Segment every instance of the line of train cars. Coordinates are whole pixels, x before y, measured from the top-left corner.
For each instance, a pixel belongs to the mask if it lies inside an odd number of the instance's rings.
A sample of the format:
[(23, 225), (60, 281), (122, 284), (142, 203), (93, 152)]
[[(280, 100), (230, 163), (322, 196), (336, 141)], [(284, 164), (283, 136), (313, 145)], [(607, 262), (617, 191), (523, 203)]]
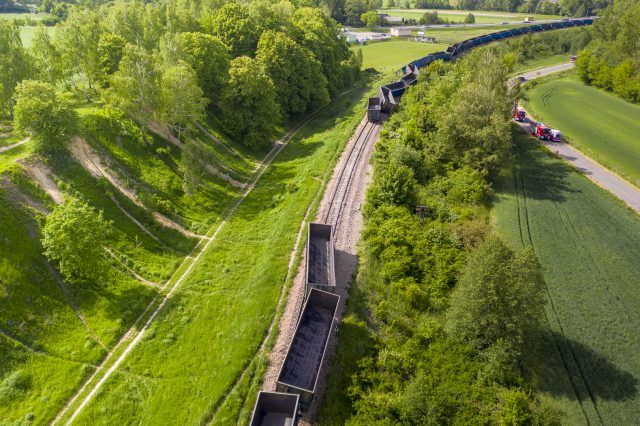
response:
[(438, 60), (450, 61), (457, 58), (473, 48), (507, 38), (531, 33), (589, 25), (593, 24), (594, 17), (586, 17), (588, 18), (567, 19), (550, 23), (523, 26), (511, 29), (488, 34), (468, 39), (450, 46), (446, 51), (433, 53), (412, 62), (402, 68), (403, 76), (400, 80), (380, 87), (377, 97), (368, 98), (367, 115), (369, 121), (376, 122), (380, 120), (383, 113), (392, 113), (407, 88), (416, 83), (420, 68), (425, 67)]
[[(335, 265), (333, 246), (333, 230), (330, 224), (310, 223), (308, 230), (307, 257), (305, 282), (306, 296), (296, 327), (278, 376), (275, 392), (260, 391), (258, 396), (249, 426), (297, 426), (299, 413), (308, 409), (316, 391), (316, 387), (332, 330), (340, 297), (334, 293), (336, 288)], [(403, 67), (403, 77), (398, 81), (381, 87), (378, 97), (368, 99), (368, 120), (379, 121), (382, 112), (388, 113), (392, 112), (406, 88), (416, 83), (419, 69), (437, 60), (451, 60), (462, 54), (471, 48), (505, 38), (532, 32), (592, 24), (593, 18), (586, 18), (524, 27), (481, 36), (458, 43), (448, 48), (446, 52), (439, 52), (425, 56)]]

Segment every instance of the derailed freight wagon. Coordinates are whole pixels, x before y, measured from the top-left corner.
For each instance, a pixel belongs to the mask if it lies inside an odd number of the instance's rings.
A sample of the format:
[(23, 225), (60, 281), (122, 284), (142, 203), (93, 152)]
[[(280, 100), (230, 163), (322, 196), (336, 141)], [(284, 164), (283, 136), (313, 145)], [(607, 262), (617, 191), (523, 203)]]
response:
[(331, 332), (334, 319), (340, 298), (336, 295), (315, 289), (311, 289), (306, 301), (295, 332), (287, 352), (285, 360), (282, 366), (277, 380), (276, 391), (296, 394), (300, 394), (300, 403), (301, 409), (306, 409), (313, 398), (322, 364)]
[(334, 292), (336, 287), (335, 274), (335, 268), (332, 225), (317, 223), (309, 223), (306, 265), (306, 290), (313, 288)]
[(274, 392), (267, 392), (261, 391), (258, 395), (252, 416), (249, 426), (297, 426), (298, 420), (299, 395)]

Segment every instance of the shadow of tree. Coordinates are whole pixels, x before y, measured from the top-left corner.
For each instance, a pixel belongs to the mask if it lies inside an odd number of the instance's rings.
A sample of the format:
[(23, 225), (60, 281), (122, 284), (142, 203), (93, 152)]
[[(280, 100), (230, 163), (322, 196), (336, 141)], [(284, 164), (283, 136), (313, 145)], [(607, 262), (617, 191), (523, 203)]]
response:
[(569, 338), (557, 332), (546, 329), (532, 333), (526, 346), (528, 350), (524, 352), (523, 363), (526, 371), (533, 379), (534, 388), (541, 392), (582, 402), (591, 400), (595, 404), (600, 400), (621, 402), (631, 400), (637, 397), (638, 393), (639, 380), (631, 373), (620, 368), (600, 353), (583, 343)]
[(566, 194), (576, 192), (566, 181), (567, 177), (575, 171), (572, 167), (548, 152), (535, 140), (518, 128), (514, 128), (512, 133), (514, 140), (512, 162), (513, 167), (505, 169), (495, 180), (497, 192), (514, 195), (525, 196), (530, 199), (541, 200), (551, 200), (562, 203), (566, 198)]

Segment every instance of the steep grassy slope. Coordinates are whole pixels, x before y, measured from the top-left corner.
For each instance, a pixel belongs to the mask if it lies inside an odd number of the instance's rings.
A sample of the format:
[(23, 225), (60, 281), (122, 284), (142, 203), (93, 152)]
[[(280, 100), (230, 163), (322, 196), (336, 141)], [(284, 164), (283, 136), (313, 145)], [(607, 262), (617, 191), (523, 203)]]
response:
[[(197, 233), (220, 220), (221, 213), (237, 196), (240, 189), (212, 174), (201, 176), (202, 181), (189, 197), (182, 188), (181, 149), (158, 136), (149, 136), (149, 144), (144, 144), (130, 123), (120, 117), (110, 117), (99, 109), (79, 109), (83, 123), (81, 135), (109, 172), (140, 198), (137, 204), (109, 180), (93, 174), (70, 153), (59, 153), (45, 163), (32, 154), (32, 142), (0, 153), (0, 315), (0, 419), (10, 424), (26, 420), (41, 424), (50, 421), (137, 318), (184, 258), (194, 247), (198, 240), (160, 222), (155, 215), (160, 212), (192, 233)], [(110, 271), (97, 282), (77, 284), (64, 283), (42, 254), (40, 235), (45, 216), (56, 204), (41, 187), (45, 184), (61, 197), (78, 196), (103, 213), (114, 226), (107, 248), (112, 254)], [(259, 153), (251, 155), (220, 137), (216, 143), (203, 132), (200, 142), (211, 155), (210, 164), (223, 163), (234, 176), (249, 175)], [(2, 129), (2, 146), (20, 139), (4, 123)]]
[(516, 246), (532, 245), (543, 267), (548, 288), (549, 302), (546, 308), (546, 326), (527, 347), (527, 366), (537, 390), (567, 413), (567, 424), (636, 424), (640, 422), (640, 359), (637, 354), (640, 343), (637, 331), (640, 326), (640, 288), (637, 283), (640, 272), (640, 219), (605, 191), (540, 147), (536, 141), (518, 133), (515, 149), (515, 167), (502, 175), (495, 184), (496, 198), (492, 213), (495, 229)]
[(232, 392), (232, 398), (216, 416), (212, 416), (227, 394), (232, 391), (234, 381), (246, 368), (250, 369), (249, 379), (259, 381), (259, 368), (252, 361), (275, 313), (275, 308), (287, 271), (290, 254), (303, 218), (330, 173), (341, 150), (362, 117), (362, 90), (348, 94), (317, 116), (297, 135), (277, 158), (225, 227), (221, 231), (163, 310), (141, 343), (133, 349), (117, 373), (110, 377), (102, 390), (76, 419), (78, 424), (111, 424), (118, 422), (157, 424), (169, 417), (177, 424), (200, 424), (210, 419), (216, 424), (234, 424), (251, 404), (243, 402), (254, 397), (248, 390), (256, 388), (247, 383), (240, 383), (240, 392)]
[(584, 84), (574, 75), (545, 82), (532, 88), (527, 93), (526, 107), (530, 109), (536, 118), (555, 128), (561, 129), (569, 142), (595, 159), (619, 173), (636, 185), (640, 185), (640, 106), (629, 103), (614, 95)]

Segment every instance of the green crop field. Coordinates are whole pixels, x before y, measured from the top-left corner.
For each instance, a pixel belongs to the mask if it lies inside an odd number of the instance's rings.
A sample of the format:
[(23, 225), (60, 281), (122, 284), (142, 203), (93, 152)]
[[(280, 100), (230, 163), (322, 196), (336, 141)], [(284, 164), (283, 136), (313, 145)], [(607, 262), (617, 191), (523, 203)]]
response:
[(401, 40), (397, 41), (393, 40), (384, 42), (372, 43), (359, 47), (353, 47), (352, 49), (361, 49), (363, 54), (363, 69), (373, 68), (380, 72), (392, 72), (398, 70), (403, 66), (412, 61), (433, 52), (445, 50), (449, 45), (423, 43)]
[(640, 320), (640, 289), (637, 284), (640, 273), (640, 218), (612, 196), (540, 146), (538, 142), (519, 132), (515, 146), (515, 168), (504, 172), (495, 185), (495, 200), (492, 210), (492, 219), (495, 230), (516, 246), (532, 245), (543, 267), (549, 295), (545, 325), (527, 346), (526, 365), (536, 390), (553, 404), (567, 413), (566, 424), (597, 424), (628, 425), (640, 423), (640, 359), (638, 355)]
[(527, 91), (527, 100), (525, 104), (537, 120), (543, 121), (549, 126), (562, 130), (568, 141), (579, 149), (626, 178), (636, 185), (640, 185), (640, 121), (640, 106), (629, 103), (614, 95), (584, 84), (574, 75), (543, 82)]

